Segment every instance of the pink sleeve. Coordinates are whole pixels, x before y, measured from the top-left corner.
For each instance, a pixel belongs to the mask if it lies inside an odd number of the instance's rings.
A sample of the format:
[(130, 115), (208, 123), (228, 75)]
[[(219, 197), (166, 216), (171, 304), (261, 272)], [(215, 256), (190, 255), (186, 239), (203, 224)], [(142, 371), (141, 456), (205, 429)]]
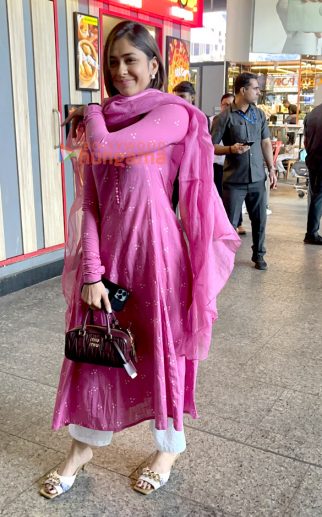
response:
[(84, 171), (83, 209), (82, 228), (81, 233), (83, 256), (83, 279), (84, 283), (94, 283), (101, 280), (101, 276), (105, 273), (105, 269), (101, 264), (100, 255), (99, 226), (99, 213), (97, 192), (91, 165), (86, 165)]
[(85, 111), (86, 139), (88, 143), (90, 150), (95, 153), (95, 157), (109, 159), (122, 156), (123, 159), (133, 156), (137, 156), (161, 149), (171, 144), (180, 142), (185, 136), (187, 132), (189, 123), (189, 116), (187, 111), (183, 106), (176, 104), (169, 104), (160, 106), (147, 113), (143, 119), (123, 129), (110, 133), (108, 132), (101, 106), (95, 105), (88, 106)]

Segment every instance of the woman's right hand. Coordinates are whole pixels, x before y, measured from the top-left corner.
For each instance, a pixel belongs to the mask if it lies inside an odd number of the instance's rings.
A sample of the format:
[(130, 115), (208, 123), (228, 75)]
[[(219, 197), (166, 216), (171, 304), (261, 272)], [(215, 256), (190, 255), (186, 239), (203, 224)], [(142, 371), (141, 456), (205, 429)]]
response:
[(64, 126), (71, 122), (72, 126), (72, 137), (75, 138), (77, 134), (77, 128), (80, 122), (82, 122), (84, 116), (84, 112), (85, 106), (81, 106), (76, 109), (72, 111), (70, 115), (63, 121), (62, 126)]
[(103, 283), (101, 281), (94, 284), (84, 284), (81, 293), (81, 297), (84, 302), (89, 305), (91, 309), (102, 309), (102, 302), (107, 312), (112, 312), (112, 310), (107, 291)]

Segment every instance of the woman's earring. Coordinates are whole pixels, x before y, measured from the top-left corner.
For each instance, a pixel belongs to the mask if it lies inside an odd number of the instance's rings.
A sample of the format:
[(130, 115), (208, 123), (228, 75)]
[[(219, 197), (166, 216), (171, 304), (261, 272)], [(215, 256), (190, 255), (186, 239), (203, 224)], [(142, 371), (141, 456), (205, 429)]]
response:
[(155, 74), (152, 74), (151, 77), (151, 79), (155, 79), (156, 75), (155, 77)]

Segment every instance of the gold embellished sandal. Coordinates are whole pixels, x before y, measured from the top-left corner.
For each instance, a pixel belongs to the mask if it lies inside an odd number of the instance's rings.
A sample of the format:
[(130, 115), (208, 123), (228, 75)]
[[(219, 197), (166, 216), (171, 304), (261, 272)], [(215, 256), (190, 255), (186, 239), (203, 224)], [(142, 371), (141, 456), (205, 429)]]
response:
[[(151, 470), (151, 469), (147, 467), (142, 470), (142, 474), (141, 474), (136, 482), (132, 487), (136, 491), (142, 494), (147, 495), (151, 494), (153, 492), (166, 484), (169, 479), (171, 471), (163, 474), (160, 474)], [(137, 485), (138, 481), (143, 481), (148, 483), (152, 488), (142, 488)]]
[(59, 475), (57, 471), (50, 472), (46, 477), (42, 484), (42, 486), (39, 491), (40, 495), (44, 496), (45, 498), (52, 499), (66, 492), (71, 489), (80, 470), (84, 470), (86, 463), (78, 468), (73, 476), (63, 476)]

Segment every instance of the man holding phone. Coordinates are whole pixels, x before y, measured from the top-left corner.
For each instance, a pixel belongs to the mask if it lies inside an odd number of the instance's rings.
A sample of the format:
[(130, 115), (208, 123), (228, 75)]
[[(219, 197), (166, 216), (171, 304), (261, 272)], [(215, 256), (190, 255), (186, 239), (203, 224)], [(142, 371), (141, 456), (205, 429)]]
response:
[[(219, 115), (212, 125), (212, 142), (213, 140), (216, 155), (226, 155), (224, 166), (223, 183), (223, 202), (228, 216), (233, 226), (237, 227), (243, 201), (245, 201), (248, 213), (251, 221), (253, 245), (252, 259), (257, 270), (267, 270), (267, 265), (264, 256), (266, 252), (264, 243), (265, 239), (266, 213), (266, 190), (265, 186), (266, 176), (264, 165), (265, 160), (269, 171), (270, 187), (276, 188), (277, 178), (275, 168), (273, 164), (273, 154), (269, 131), (264, 112), (255, 106), (260, 91), (256, 75), (249, 73), (240, 73), (235, 80), (235, 100), (227, 110)], [(218, 144), (222, 141), (223, 145)]]

